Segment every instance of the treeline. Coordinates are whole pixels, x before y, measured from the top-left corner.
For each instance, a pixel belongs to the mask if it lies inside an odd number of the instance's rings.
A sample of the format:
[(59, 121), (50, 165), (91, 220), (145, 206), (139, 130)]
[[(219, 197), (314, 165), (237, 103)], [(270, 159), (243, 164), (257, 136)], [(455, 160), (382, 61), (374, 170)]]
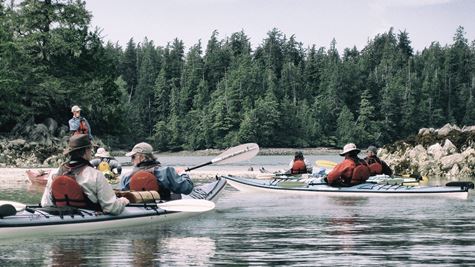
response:
[(288, 36), (276, 29), (271, 30), (263, 41), (254, 50), (245, 32), (238, 32), (221, 39), (215, 30), (206, 44), (198, 43), (188, 48), (179, 38), (162, 47), (146, 39), (139, 43), (131, 39), (125, 47), (110, 43), (104, 44), (100, 30), (90, 30), (90, 15), (81, 1), (27, 0), (13, 6), (0, 0), (0, 87), (2, 94), (0, 101), (0, 131), (8, 133), (16, 123), (25, 121), (32, 117), (39, 123), (49, 116), (64, 124), (71, 117), (70, 108), (74, 103), (81, 106), (93, 129), (93, 133), (115, 146), (147, 140), (162, 150), (220, 148), (246, 142), (255, 142), (264, 147), (294, 147), (341, 146), (348, 142), (355, 142), (360, 146), (388, 143), (415, 133), (420, 127), (439, 127), (448, 122), (460, 125), (475, 125), (475, 41), (467, 41), (462, 25), (456, 30), (451, 44), (444, 46), (435, 41), (421, 52), (413, 50), (408, 32), (395, 33), (392, 29), (376, 36), (360, 51), (355, 48), (347, 48), (341, 54), (336, 48), (335, 40), (327, 47), (306, 47), (293, 36)]

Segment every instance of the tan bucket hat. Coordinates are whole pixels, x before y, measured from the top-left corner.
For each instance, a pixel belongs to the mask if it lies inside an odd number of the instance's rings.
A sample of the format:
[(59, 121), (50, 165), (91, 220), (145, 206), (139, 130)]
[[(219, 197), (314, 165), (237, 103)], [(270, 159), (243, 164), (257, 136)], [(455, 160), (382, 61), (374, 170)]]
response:
[(108, 151), (107, 152), (105, 148), (101, 147), (97, 150), (97, 151), (95, 155), (93, 156), (98, 157), (109, 158), (111, 157), (109, 152)]
[(352, 151), (356, 151), (360, 152), (361, 150), (357, 148), (355, 144), (353, 143), (349, 143), (347, 144), (343, 147), (343, 151), (338, 155), (343, 156), (348, 153)]
[(81, 111), (81, 108), (79, 106), (75, 105), (71, 108), (71, 112), (74, 112)]

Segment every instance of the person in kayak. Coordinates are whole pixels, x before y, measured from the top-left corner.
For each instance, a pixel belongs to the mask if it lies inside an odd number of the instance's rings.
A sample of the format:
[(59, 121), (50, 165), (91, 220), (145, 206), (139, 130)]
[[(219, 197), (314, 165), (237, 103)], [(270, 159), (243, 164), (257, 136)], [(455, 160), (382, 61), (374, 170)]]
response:
[(121, 190), (132, 190), (136, 191), (153, 190), (159, 192), (161, 199), (168, 200), (181, 197), (181, 194), (189, 194), (193, 189), (193, 183), (187, 173), (178, 174), (174, 168), (170, 167), (161, 167), (160, 163), (153, 154), (153, 147), (147, 143), (143, 142), (135, 145), (131, 151), (125, 154), (126, 156), (131, 157), (131, 161), (134, 167), (131, 173), (127, 174), (122, 177), (120, 182)]
[(311, 173), (312, 171), (312, 167), (304, 157), (302, 152), (298, 150), (295, 154), (294, 159), (289, 163), (290, 171), (289, 169), (290, 174), (298, 174)]
[(113, 172), (114, 176), (119, 175), (120, 175), (122, 171), (122, 167), (120, 163), (113, 157), (110, 154), (106, 149), (101, 147), (102, 148), (99, 148), (94, 156), (96, 157), (95, 159), (91, 160), (91, 163), (95, 168), (104, 173)]
[(90, 125), (86, 119), (87, 118), (81, 117), (81, 108), (76, 105), (71, 108), (71, 112), (73, 113), (73, 117), (69, 120), (69, 128), (71, 135), (82, 134), (87, 134), (90, 140), (94, 139), (93, 138)]
[(391, 176), (393, 173), (390, 167), (382, 160), (377, 157), (377, 147), (370, 145), (367, 150), (367, 155), (364, 159), (368, 165), (369, 166), (371, 175), (385, 174), (389, 176)]
[(328, 185), (340, 187), (347, 186), (352, 186), (357, 184), (364, 183), (368, 179), (370, 175), (370, 171), (368, 166), (366, 162), (358, 157), (360, 150), (356, 148), (356, 145), (352, 143), (349, 143), (344, 146), (343, 151), (338, 155), (346, 157), (343, 161), (335, 166), (332, 171), (326, 177)]
[(69, 141), (69, 146), (65, 149), (64, 154), (69, 156), (69, 160), (60, 166), (57, 171), (52, 171), (49, 176), (46, 187), (41, 200), (42, 207), (55, 206), (70, 206), (96, 210), (115, 215), (122, 213), (126, 205), (129, 204), (129, 200), (125, 198), (117, 198), (114, 191), (102, 173), (94, 168), (89, 162), (92, 158), (92, 144), (87, 134), (79, 134), (71, 137)]

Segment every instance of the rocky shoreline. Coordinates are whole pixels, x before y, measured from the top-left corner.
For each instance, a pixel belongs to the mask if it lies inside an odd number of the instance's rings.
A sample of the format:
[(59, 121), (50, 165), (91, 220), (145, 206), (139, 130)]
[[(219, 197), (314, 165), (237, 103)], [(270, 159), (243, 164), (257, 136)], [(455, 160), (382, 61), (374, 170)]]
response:
[(457, 180), (461, 178), (475, 178), (475, 126), (466, 126), (460, 129), (457, 125), (446, 124), (441, 129), (427, 128), (423, 128), (419, 130), (418, 134), (384, 147), (378, 151), (378, 155), (390, 165), (395, 171), (395, 173), (418, 173), (424, 176), (431, 176), (446, 177), (452, 180)]

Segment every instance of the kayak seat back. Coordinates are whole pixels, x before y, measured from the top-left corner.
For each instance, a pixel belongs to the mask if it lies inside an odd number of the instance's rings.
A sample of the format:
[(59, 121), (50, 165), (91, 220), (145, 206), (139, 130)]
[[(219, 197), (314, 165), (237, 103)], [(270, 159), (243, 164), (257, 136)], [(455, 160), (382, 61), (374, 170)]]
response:
[(133, 174), (130, 180), (130, 190), (133, 191), (159, 191), (159, 185), (156, 177), (151, 172), (142, 170)]
[(86, 198), (84, 192), (80, 186), (75, 179), (66, 175), (62, 175), (57, 177), (53, 180), (51, 189), (52, 193), (53, 203), (58, 207), (68, 206), (84, 208), (87, 207)]

